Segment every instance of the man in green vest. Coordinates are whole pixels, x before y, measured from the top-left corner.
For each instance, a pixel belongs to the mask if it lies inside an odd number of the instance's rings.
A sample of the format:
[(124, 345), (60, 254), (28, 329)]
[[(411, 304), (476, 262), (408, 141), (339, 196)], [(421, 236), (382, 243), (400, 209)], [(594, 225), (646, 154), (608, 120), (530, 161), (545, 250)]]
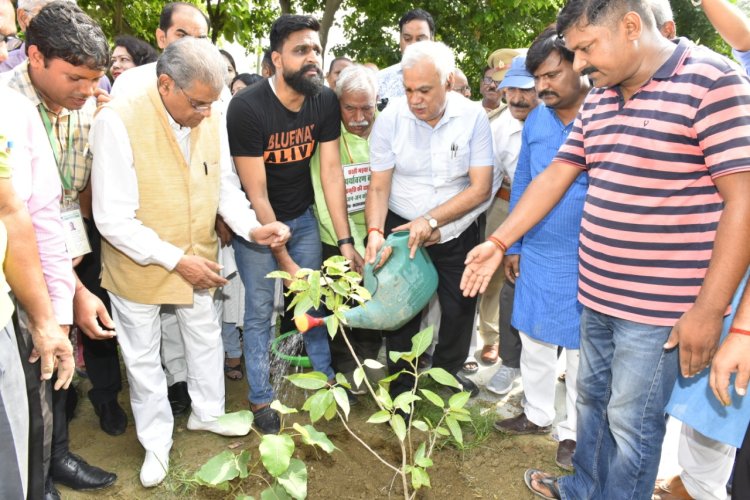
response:
[(186, 427), (190, 430), (204, 430), (227, 436), (245, 435), (250, 429), (229, 428), (216, 419), (224, 413), (223, 348), (213, 291), (227, 282), (218, 273), (218, 241), (214, 224), (218, 212), (237, 235), (260, 245), (282, 246), (289, 238), (289, 229), (278, 221), (261, 227), (232, 170), (225, 130), (219, 113), (212, 115), (212, 104), (217, 101), (224, 84), (225, 64), (217, 49), (206, 40), (187, 37), (170, 44), (159, 59), (152, 83), (141, 91), (119, 97), (100, 110), (93, 125), (90, 140), (94, 156), (92, 177), (94, 217), (104, 240), (102, 251), (102, 286), (108, 290), (130, 386), (131, 404), (139, 440), (147, 452), (139, 477), (144, 487), (156, 486), (166, 477), (174, 421), (167, 394), (167, 383), (158, 352), (161, 339), (160, 312), (162, 305), (173, 305), (185, 347), (188, 389), (192, 400), (192, 411)]
[[(377, 76), (374, 71), (358, 64), (344, 68), (339, 75), (334, 90), (339, 99), (341, 114), (341, 135), (339, 143), (340, 154), (345, 180), (349, 225), (355, 248), (360, 255), (364, 255), (364, 245), (367, 232), (364, 214), (364, 205), (370, 178), (368, 138), (374, 122), (377, 109)], [(322, 243), (322, 255), (324, 260), (332, 256), (341, 254), (337, 245), (337, 238), (325, 200), (320, 177), (320, 149), (311, 158), (310, 164), (315, 200), (314, 208)], [(352, 329), (346, 333), (359, 359), (375, 359), (382, 342), (381, 335), (373, 330)], [(349, 375), (357, 366), (340, 335), (330, 340), (331, 362), (334, 371)], [(359, 393), (358, 389), (354, 386), (353, 393)]]

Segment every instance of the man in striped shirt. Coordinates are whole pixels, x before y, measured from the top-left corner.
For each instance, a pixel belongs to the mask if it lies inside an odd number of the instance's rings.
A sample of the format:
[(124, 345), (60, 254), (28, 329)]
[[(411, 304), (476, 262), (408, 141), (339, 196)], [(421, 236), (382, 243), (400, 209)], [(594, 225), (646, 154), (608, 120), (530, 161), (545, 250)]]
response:
[(750, 82), (720, 57), (683, 39), (670, 42), (660, 35), (647, 2), (640, 0), (569, 0), (557, 19), (557, 30), (575, 55), (574, 68), (592, 78), (595, 87), (584, 103), (568, 139), (553, 162), (530, 185), (512, 214), (494, 234), (496, 243), (486, 242), (470, 252), (461, 288), (470, 295), (482, 290), (507, 248), (549, 212), (582, 171), (587, 171), (590, 179), (580, 236), (579, 299), (583, 305), (578, 398), (578, 447), (573, 459), (575, 475), (559, 478), (531, 469), (525, 473), (526, 484), (536, 493), (547, 498), (650, 498), (656, 473), (665, 424), (664, 409), (679, 368), (685, 376), (693, 376), (711, 363), (729, 301), (750, 261), (750, 248), (736, 243), (750, 239), (750, 105)]

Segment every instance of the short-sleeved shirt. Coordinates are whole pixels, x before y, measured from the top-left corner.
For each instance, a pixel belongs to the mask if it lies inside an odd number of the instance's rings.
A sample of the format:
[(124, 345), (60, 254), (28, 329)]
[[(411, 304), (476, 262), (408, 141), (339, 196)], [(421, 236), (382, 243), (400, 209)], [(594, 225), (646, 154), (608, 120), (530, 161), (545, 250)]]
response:
[[(0, 329), (4, 328), (10, 320), (13, 310), (13, 305), (8, 294), (10, 290), (5, 278), (3, 267), (7, 243), (7, 232), (4, 224), (0, 221)], [(11, 179), (12, 169), (10, 162), (10, 150), (12, 146), (5, 136), (0, 135), (0, 179)]]
[(400, 62), (378, 71), (378, 100), (389, 99), (405, 95), (405, 91), (403, 83), (403, 72)]
[(301, 109), (296, 112), (290, 111), (280, 102), (267, 80), (245, 89), (231, 100), (227, 113), (227, 125), (231, 155), (237, 157), (262, 157), (264, 161), (269, 201), (277, 219), (283, 221), (298, 217), (313, 204), (314, 198), (310, 172), (310, 161), (319, 143), (337, 139), (340, 134), (340, 107), (334, 92), (325, 87), (316, 97), (306, 97)]
[(745, 69), (746, 73), (750, 74), (750, 51), (743, 51), (733, 50), (732, 52), (734, 56), (741, 64), (744, 69)]
[(702, 285), (710, 260), (723, 202), (714, 182), (717, 177), (750, 170), (750, 81), (726, 60), (709, 50), (680, 38), (671, 57), (659, 68), (651, 79), (625, 102), (618, 87), (592, 90), (585, 101), (567, 141), (555, 159), (587, 169), (590, 181), (581, 228), (579, 260), (579, 299), (585, 306), (616, 317), (652, 325), (671, 326), (692, 306)]
[[(389, 209), (399, 216), (409, 220), (414, 220), (462, 192), (470, 185), (469, 172), (470, 168), (493, 166), (492, 135), (486, 113), (480, 105), (455, 92), (448, 92), (446, 106), (443, 116), (434, 127), (419, 119), (410, 110), (404, 96), (392, 100), (375, 121), (370, 137), (370, 159), (372, 172), (394, 169), (389, 200)], [(457, 237), (477, 218), (473, 210), (456, 221), (441, 227), (441, 243)], [(498, 167), (493, 172), (493, 193), (499, 188), (501, 175)]]

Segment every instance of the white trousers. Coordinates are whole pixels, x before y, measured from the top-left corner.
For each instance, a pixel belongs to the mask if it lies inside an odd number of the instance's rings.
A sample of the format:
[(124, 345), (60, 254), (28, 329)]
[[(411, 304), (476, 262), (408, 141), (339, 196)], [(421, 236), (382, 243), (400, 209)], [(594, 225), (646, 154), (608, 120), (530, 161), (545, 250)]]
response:
[(736, 450), (733, 446), (716, 441), (703, 435), (689, 426), (683, 423), (681, 427), (678, 449), (678, 463), (683, 470), (680, 476), (687, 491), (694, 498), (701, 500), (727, 500), (726, 485), (731, 474), (734, 463)]
[(170, 386), (178, 382), (185, 382), (187, 379), (187, 365), (185, 357), (185, 347), (173, 306), (171, 305), (163, 305), (160, 313), (161, 329), (161, 360), (168, 384)]
[[(533, 423), (542, 427), (551, 425), (555, 418), (555, 391), (557, 380), (557, 375), (556, 371), (558, 346), (537, 340), (520, 331), (522, 346), (520, 363), (521, 375), (526, 401), (524, 411), (527, 418)], [(566, 388), (566, 419), (557, 424), (557, 434), (559, 442), (567, 439), (576, 440), (576, 432), (577, 418), (575, 406), (577, 395), (576, 382), (579, 364), (579, 351), (565, 349), (561, 355), (565, 356), (566, 376), (565, 380)]]
[[(160, 305), (139, 304), (109, 293), (121, 351), (128, 375), (131, 402), (138, 438), (144, 448), (161, 456), (169, 452), (172, 444), (173, 418), (167, 395), (167, 380), (161, 365), (159, 350), (161, 338)], [(218, 317), (212, 297), (207, 290), (195, 291), (193, 305), (175, 305), (174, 312), (185, 348), (188, 390), (192, 401), (192, 411), (201, 421), (211, 421), (224, 414), (225, 390), (223, 375), (223, 350)]]

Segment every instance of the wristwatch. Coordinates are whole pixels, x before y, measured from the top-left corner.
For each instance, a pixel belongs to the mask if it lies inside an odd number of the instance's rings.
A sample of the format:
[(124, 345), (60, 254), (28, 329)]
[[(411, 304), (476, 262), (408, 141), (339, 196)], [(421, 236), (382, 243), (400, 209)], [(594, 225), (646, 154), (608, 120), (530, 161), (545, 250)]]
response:
[(428, 213), (422, 216), (428, 223), (431, 229), (435, 230), (438, 226), (438, 221), (434, 218)]

